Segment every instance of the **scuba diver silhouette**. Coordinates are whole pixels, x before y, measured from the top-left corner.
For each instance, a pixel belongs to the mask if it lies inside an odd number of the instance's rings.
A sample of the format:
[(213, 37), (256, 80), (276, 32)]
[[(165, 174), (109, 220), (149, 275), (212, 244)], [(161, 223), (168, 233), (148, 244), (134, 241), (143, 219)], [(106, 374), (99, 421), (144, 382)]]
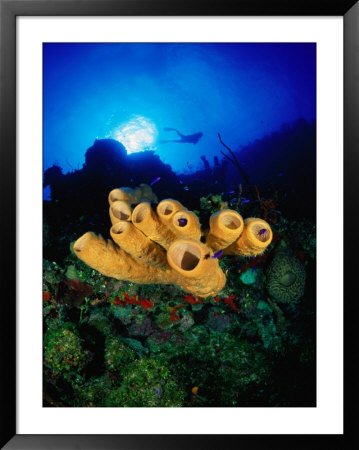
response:
[(178, 143), (189, 143), (196, 144), (203, 135), (202, 131), (191, 135), (184, 135), (174, 128), (166, 128), (168, 127), (164, 128), (164, 131), (175, 131), (181, 139), (173, 140), (161, 140), (158, 142), (163, 143), (171, 143), (169, 142)]

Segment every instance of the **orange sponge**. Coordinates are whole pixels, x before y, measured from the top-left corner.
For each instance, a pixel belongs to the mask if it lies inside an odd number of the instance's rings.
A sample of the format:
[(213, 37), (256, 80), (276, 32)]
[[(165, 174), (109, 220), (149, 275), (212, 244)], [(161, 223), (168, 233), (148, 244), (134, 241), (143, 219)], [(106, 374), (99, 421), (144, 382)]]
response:
[[(152, 209), (150, 201), (158, 201), (150, 186), (142, 184), (135, 188), (120, 188), (111, 191), (108, 198), (110, 205), (109, 212), (112, 224), (110, 232), (113, 241), (107, 241), (91, 232), (86, 233), (74, 243), (74, 253), (89, 266), (107, 276), (136, 283), (150, 283), (176, 284), (186, 291), (201, 297), (215, 296), (225, 286), (226, 278), (219, 265), (218, 258), (214, 258), (213, 252), (224, 249), (224, 254), (233, 254), (248, 256), (261, 254), (272, 241), (272, 231), (268, 223), (261, 219), (251, 218), (244, 221), (237, 212), (229, 209), (219, 211), (210, 217), (210, 230), (204, 245), (201, 241), (201, 227), (197, 216), (176, 200), (168, 199), (161, 201), (157, 207), (157, 213)], [(139, 203), (132, 211), (131, 204)]]
[(147, 201), (156, 203), (158, 202), (158, 198), (157, 197), (152, 190), (152, 189), (149, 185), (142, 183), (141, 185), (140, 183), (139, 189), (141, 193), (139, 196), (140, 201)]
[(135, 204), (139, 202), (137, 196), (135, 192), (132, 188), (126, 187), (122, 187), (124, 188), (117, 188), (112, 190), (109, 194), (108, 200), (110, 205), (114, 202), (119, 200), (124, 201), (130, 204)]
[(171, 199), (166, 199), (161, 201), (158, 205), (156, 210), (157, 214), (160, 219), (162, 223), (171, 228), (172, 226), (172, 221), (173, 215), (178, 211), (182, 211), (187, 209), (179, 202), (175, 200)]
[(199, 240), (201, 237), (201, 229), (200, 225), (199, 220), (195, 213), (187, 210), (179, 211), (174, 214), (172, 220), (172, 226), (171, 228), (177, 237), (186, 237)]
[(133, 211), (132, 216), (132, 220), (134, 225), (141, 231), (150, 239), (156, 242), (166, 249), (169, 247), (176, 237), (174, 233), (165, 225), (161, 221), (154, 211), (153, 211), (149, 202), (143, 202), (136, 206)]
[(112, 225), (120, 221), (130, 221), (131, 219), (132, 214), (132, 210), (130, 206), (127, 202), (119, 200), (114, 202), (110, 205), (109, 212), (110, 217)]
[(130, 222), (123, 221), (119, 221), (112, 226), (110, 232), (112, 239), (127, 253), (140, 263), (163, 269), (167, 267), (167, 261), (165, 252), (162, 247), (161, 247), (149, 239), (138, 229)]
[(244, 223), (240, 214), (233, 210), (225, 209), (212, 214), (209, 221), (210, 225), (210, 230), (206, 240), (206, 245), (213, 249), (215, 251), (226, 248), (231, 244), (238, 239), (242, 232), (244, 227)]
[(253, 256), (262, 254), (271, 242), (273, 235), (271, 228), (267, 222), (258, 218), (249, 218), (244, 221), (244, 227), (243, 232), (239, 238), (232, 244), (224, 250), (224, 254), (234, 254), (244, 256)]
[(130, 281), (136, 283), (157, 283), (170, 284), (174, 282), (174, 277), (171, 270), (162, 271), (153, 267), (140, 264), (124, 251), (117, 246), (110, 240), (106, 241), (100, 236), (98, 236), (91, 232), (87, 232), (76, 241), (73, 248), (76, 255), (86, 264), (106, 276), (122, 280)]
[(214, 296), (223, 288), (226, 282), (226, 278), (219, 265), (217, 258), (212, 258), (213, 252), (204, 244), (199, 241), (186, 238), (178, 239), (172, 243), (168, 250), (167, 255), (168, 264), (178, 275), (176, 282), (182, 289), (195, 295), (202, 297)]
[(125, 201), (130, 204), (137, 204), (144, 201), (154, 202), (158, 203), (158, 198), (153, 192), (150, 186), (145, 184), (141, 184), (140, 186), (133, 189), (129, 187), (125, 187), (113, 189), (110, 193), (108, 199), (110, 206), (114, 202), (120, 200)]

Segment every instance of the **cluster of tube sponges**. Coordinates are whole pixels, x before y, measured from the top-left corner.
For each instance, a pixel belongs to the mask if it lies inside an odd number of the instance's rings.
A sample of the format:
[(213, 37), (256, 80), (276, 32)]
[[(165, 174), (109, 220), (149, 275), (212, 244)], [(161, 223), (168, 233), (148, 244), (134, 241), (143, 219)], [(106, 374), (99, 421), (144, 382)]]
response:
[(85, 263), (106, 276), (141, 284), (146, 283), (176, 284), (184, 290), (200, 297), (214, 296), (225, 286), (226, 278), (218, 263), (218, 252), (228, 255), (250, 256), (262, 254), (272, 240), (272, 232), (268, 223), (261, 219), (253, 218), (243, 220), (240, 214), (233, 210), (228, 209), (219, 211), (210, 217), (210, 228), (205, 238), (205, 243), (201, 241), (203, 233), (197, 216), (176, 200), (166, 199), (158, 203), (155, 211), (150, 204), (159, 202), (149, 185), (143, 184), (137, 188), (122, 188), (112, 190), (109, 195), (110, 208), (109, 213), (112, 224), (110, 231), (113, 241), (104, 239), (91, 232), (86, 233), (74, 243), (74, 252)]

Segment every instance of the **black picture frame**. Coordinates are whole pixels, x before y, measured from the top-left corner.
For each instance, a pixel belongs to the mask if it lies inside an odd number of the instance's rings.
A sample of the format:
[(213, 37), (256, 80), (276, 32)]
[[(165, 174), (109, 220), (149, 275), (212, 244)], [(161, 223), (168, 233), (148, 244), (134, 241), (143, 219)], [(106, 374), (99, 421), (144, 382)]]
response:
[[(359, 148), (359, 4), (357, 0), (316, 1), (310, 0), (239, 0), (235, 1), (164, 0), (0, 0), (0, 50), (1, 54), (0, 129), (0, 221), (1, 227), (0, 254), (4, 263), (1, 272), (1, 307), (0, 311), (1, 353), (1, 393), (0, 402), (3, 418), (0, 422), (2, 448), (9, 449), (155, 449), (242, 448), (246, 449), (259, 448), (313, 448), (322, 445), (327, 449), (351, 448), (357, 420), (359, 416), (354, 394), (357, 378), (356, 365), (358, 361), (357, 337), (355, 332), (357, 316), (355, 312), (357, 266), (353, 257), (358, 251), (358, 232), (354, 227), (358, 220), (356, 191), (358, 186)], [(344, 304), (345, 380), (344, 403), (344, 435), (130, 435), (16, 435), (16, 230), (16, 17), (21, 16), (173, 16), (338, 16), (344, 17), (344, 227), (344, 250), (345, 262), (344, 285), (348, 295)]]

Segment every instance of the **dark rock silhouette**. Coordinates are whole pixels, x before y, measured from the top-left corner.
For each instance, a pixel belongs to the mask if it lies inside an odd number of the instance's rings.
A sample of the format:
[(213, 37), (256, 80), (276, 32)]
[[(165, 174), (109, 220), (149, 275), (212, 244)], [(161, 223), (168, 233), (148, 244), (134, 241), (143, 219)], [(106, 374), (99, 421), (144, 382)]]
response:
[[(293, 123), (282, 125), (281, 129), (236, 150), (235, 153), (240, 161), (242, 166), (250, 176), (252, 184), (259, 187), (262, 195), (273, 196), (275, 189), (280, 193), (281, 207), (285, 209), (287, 216), (293, 218), (306, 217), (314, 220), (316, 212), (316, 122), (309, 122), (304, 119), (300, 119)], [(226, 176), (227, 182), (237, 176), (235, 167), (230, 164)]]
[(112, 174), (120, 170), (125, 164), (127, 153), (125, 147), (118, 141), (111, 139), (99, 139), (94, 142), (93, 146), (88, 149), (85, 154), (85, 163), (83, 168), (88, 171)]
[(201, 161), (202, 160), (206, 171), (210, 172), (211, 168), (210, 170), (210, 165), (208, 161), (205, 156), (206, 155), (202, 155), (201, 157)]

